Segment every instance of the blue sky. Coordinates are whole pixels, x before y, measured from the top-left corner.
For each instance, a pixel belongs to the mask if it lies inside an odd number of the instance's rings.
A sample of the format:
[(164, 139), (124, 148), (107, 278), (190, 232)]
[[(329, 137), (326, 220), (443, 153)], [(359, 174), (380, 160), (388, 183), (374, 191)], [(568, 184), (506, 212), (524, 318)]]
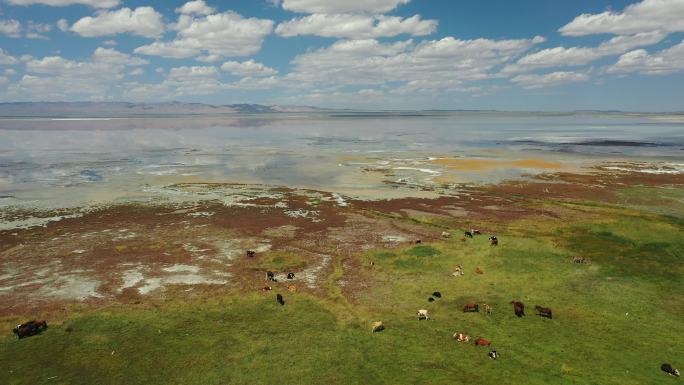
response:
[(224, 1), (64, 0), (0, 0), (0, 101), (56, 101), (97, 100), (159, 102), (173, 100), (217, 104), (246, 103), (311, 105), (331, 107), (409, 109), (474, 109), (541, 110), (612, 109), (639, 111), (684, 111), (684, 0), (603, 1), (497, 0), (470, 1), (452, 0), (240, 0)]

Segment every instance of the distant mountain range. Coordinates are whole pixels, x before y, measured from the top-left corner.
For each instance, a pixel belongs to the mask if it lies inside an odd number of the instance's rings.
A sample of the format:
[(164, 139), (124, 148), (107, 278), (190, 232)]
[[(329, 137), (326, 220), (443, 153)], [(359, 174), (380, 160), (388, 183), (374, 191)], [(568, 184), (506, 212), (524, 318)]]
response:
[(154, 103), (104, 102), (14, 102), (10, 103), (0, 103), (0, 117), (107, 117), (144, 116), (210, 114), (256, 114), (279, 113), (299, 113), (328, 111), (329, 110), (306, 106), (268, 105), (250, 104), (214, 105), (199, 103), (186, 103), (176, 102)]
[(200, 103), (174, 102), (157, 103), (107, 102), (18, 102), (0, 103), (0, 117), (10, 118), (31, 117), (59, 118), (130, 117), (144, 117), (184, 115), (263, 114), (292, 113), (325, 113), (332, 117), (366, 117), (370, 118), (387, 116), (392, 117), (405, 117), (455, 113), (468, 114), (541, 115), (541, 116), (609, 114), (632, 114), (653, 116), (655, 115), (682, 116), (683, 112), (640, 113), (635, 112), (588, 110), (564, 111), (555, 112), (551, 111), (510, 111), (488, 110), (464, 110), (460, 109), (448, 110), (364, 110), (320, 108), (309, 106), (282, 105), (239, 104), (215, 105)]

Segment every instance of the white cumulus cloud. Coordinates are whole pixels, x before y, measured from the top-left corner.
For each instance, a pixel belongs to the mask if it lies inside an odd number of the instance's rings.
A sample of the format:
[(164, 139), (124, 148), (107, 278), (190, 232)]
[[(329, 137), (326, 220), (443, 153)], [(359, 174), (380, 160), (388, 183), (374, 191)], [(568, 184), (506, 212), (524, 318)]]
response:
[(19, 38), (21, 35), (22, 27), (20, 22), (16, 20), (13, 19), (9, 20), (0, 20), (0, 34), (3, 34), (13, 38)]
[(299, 55), (292, 62), (294, 69), (284, 77), (298, 87), (328, 85), (346, 86), (351, 85), (374, 85), (396, 82), (406, 85), (412, 82), (413, 86), (422, 90), (437, 89), (463, 88), (463, 82), (479, 80), (497, 77), (494, 69), (515, 59), (535, 45), (542, 42), (544, 38), (501, 40), (481, 39), (463, 40), (452, 37), (446, 37), (442, 39), (423, 41), (417, 44), (410, 40), (392, 43), (382, 43), (374, 39), (339, 41), (328, 47)]
[(523, 72), (542, 68), (572, 66), (578, 66), (586, 64), (604, 57), (621, 54), (633, 48), (655, 44), (663, 40), (666, 35), (659, 31), (639, 33), (631, 36), (616, 36), (602, 43), (596, 47), (557, 47), (544, 49), (527, 55), (518, 60), (517, 63), (508, 65), (501, 71), (507, 73)]
[(196, 18), (188, 15), (181, 15), (175, 26), (177, 33), (176, 38), (171, 41), (158, 41), (135, 49), (135, 53), (173, 58), (189, 58), (203, 53), (214, 55), (213, 59), (220, 57), (248, 56), (259, 51), (264, 39), (273, 30), (273, 24), (271, 20), (253, 18), (244, 18), (235, 12), (229, 11), (224, 13), (209, 15), (205, 17)]
[(57, 26), (60, 31), (67, 32), (69, 29), (69, 24), (67, 20), (62, 18), (57, 21)]
[(3, 48), (0, 48), (0, 65), (12, 65), (18, 63), (18, 60), (14, 57), (5, 52)]
[(378, 14), (390, 11), (396, 8), (400, 5), (409, 3), (411, 0), (282, 0), (282, 8), (290, 11), (304, 13), (373, 13)]
[(619, 74), (636, 72), (637, 73), (652, 75), (666, 75), (684, 70), (684, 40), (678, 44), (650, 55), (646, 50), (642, 49), (631, 51), (622, 55), (616, 63), (607, 69), (607, 73)]
[(8, 88), (8, 96), (17, 99), (42, 100), (59, 100), (71, 97), (103, 99), (113, 94), (120, 80), (124, 78), (127, 68), (148, 64), (147, 61), (109, 48), (100, 47), (95, 50), (91, 57), (83, 61), (77, 61), (58, 56), (48, 56), (41, 59), (27, 58), (26, 67), (26, 73), (17, 83), (11, 84)]
[(580, 36), (605, 33), (618, 34), (633, 34), (643, 32), (649, 32), (658, 30), (666, 32), (684, 32), (684, 0), (644, 0), (626, 7), (622, 12), (607, 11), (597, 14), (582, 14), (558, 30), (565, 36)]
[(165, 28), (161, 14), (155, 11), (152, 7), (144, 6), (133, 10), (129, 8), (123, 8), (113, 11), (102, 11), (93, 17), (89, 16), (79, 20), (71, 26), (70, 30), (84, 37), (93, 37), (128, 33), (150, 38), (157, 38), (161, 36)]
[(276, 31), (279, 35), (287, 37), (302, 35), (316, 35), (326, 37), (336, 37), (358, 39), (381, 37), (389, 37), (404, 34), (419, 36), (431, 34), (436, 30), (438, 24), (437, 20), (422, 20), (419, 14), (406, 18), (391, 16), (372, 16), (353, 14), (314, 14), (307, 16), (293, 19), (282, 23), (277, 26)]
[(589, 78), (588, 74), (573, 72), (564, 72), (560, 71), (546, 74), (538, 74), (520, 75), (512, 78), (511, 82), (522, 86), (529, 89), (534, 89), (560, 85), (587, 81)]
[(57, 7), (62, 7), (72, 5), (84, 5), (89, 6), (95, 8), (110, 8), (118, 6), (121, 2), (118, 0), (7, 0), (8, 3), (14, 5), (30, 5), (39, 4)]
[(176, 9), (177, 13), (185, 14), (189, 14), (208, 15), (214, 13), (214, 9), (210, 7), (206, 4), (204, 0), (196, 0), (185, 3), (182, 7)]
[(225, 62), (221, 67), (222, 70), (238, 76), (247, 77), (269, 76), (274, 75), (278, 72), (275, 69), (268, 67), (261, 63), (256, 62), (252, 60), (242, 62), (232, 61)]

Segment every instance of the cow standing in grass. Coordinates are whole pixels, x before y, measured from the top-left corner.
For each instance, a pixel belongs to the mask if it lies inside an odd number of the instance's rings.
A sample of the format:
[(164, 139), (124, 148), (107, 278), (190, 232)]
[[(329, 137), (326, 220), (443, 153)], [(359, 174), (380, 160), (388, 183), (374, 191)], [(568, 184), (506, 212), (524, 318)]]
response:
[(524, 316), (525, 315), (524, 310), (524, 305), (522, 302), (514, 300), (512, 300), (511, 303), (514, 307), (514, 312), (516, 316), (520, 318)]
[(48, 328), (46, 321), (37, 321), (33, 320), (23, 324), (17, 325), (13, 330), (13, 332), (17, 337), (19, 339), (36, 335), (41, 333)]
[(421, 309), (417, 311), (418, 320), (430, 320), (428, 310), (425, 309)]
[(676, 369), (671, 366), (671, 364), (667, 363), (665, 363), (661, 365), (661, 370), (669, 374), (670, 375), (678, 377), (680, 376), (680, 372)]
[(283, 296), (281, 294), (277, 294), (276, 299), (277, 303), (279, 303), (279, 304), (284, 306), (285, 302)]
[(540, 306), (536, 305), (535, 308), (537, 315), (551, 319), (553, 318), (552, 313), (552, 309), (550, 308)]
[(489, 236), (490, 245), (493, 246), (498, 246), (498, 238), (495, 236), (491, 236), (490, 238)]
[(466, 312), (479, 312), (479, 305), (475, 303), (467, 303), (469, 304), (464, 305), (463, 311)]

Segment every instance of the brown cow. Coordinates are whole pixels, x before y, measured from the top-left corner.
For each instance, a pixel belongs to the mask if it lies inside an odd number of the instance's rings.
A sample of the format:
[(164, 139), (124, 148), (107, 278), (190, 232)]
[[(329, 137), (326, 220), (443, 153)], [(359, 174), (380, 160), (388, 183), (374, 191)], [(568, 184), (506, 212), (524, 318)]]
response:
[(457, 332), (453, 334), (453, 339), (454, 339), (460, 342), (469, 342), (470, 338), (468, 335), (461, 333)]
[(491, 345), (491, 343), (490, 341), (483, 338), (477, 338), (474, 342), (476, 346), (487, 346)]
[(538, 305), (534, 307), (537, 313), (536, 315), (537, 315), (551, 319), (553, 318), (552, 315), (552, 309), (550, 308), (539, 306)]
[(484, 274), (483, 270), (482, 270), (478, 267), (476, 267), (475, 272), (477, 274)]
[(264, 291), (268, 291), (272, 290), (272, 287), (270, 286), (265, 286), (261, 289)]
[(524, 305), (522, 302), (514, 300), (513, 299), (510, 303), (514, 305), (514, 312), (517, 317), (522, 317), (525, 315), (524, 312)]
[(466, 312), (479, 312), (479, 305), (475, 303), (467, 303), (469, 304), (464, 305), (463, 311)]
[(39, 334), (48, 328), (46, 321), (37, 321), (33, 320), (27, 322), (23, 324), (17, 325), (13, 330), (13, 332), (17, 337), (19, 339), (32, 336)]

